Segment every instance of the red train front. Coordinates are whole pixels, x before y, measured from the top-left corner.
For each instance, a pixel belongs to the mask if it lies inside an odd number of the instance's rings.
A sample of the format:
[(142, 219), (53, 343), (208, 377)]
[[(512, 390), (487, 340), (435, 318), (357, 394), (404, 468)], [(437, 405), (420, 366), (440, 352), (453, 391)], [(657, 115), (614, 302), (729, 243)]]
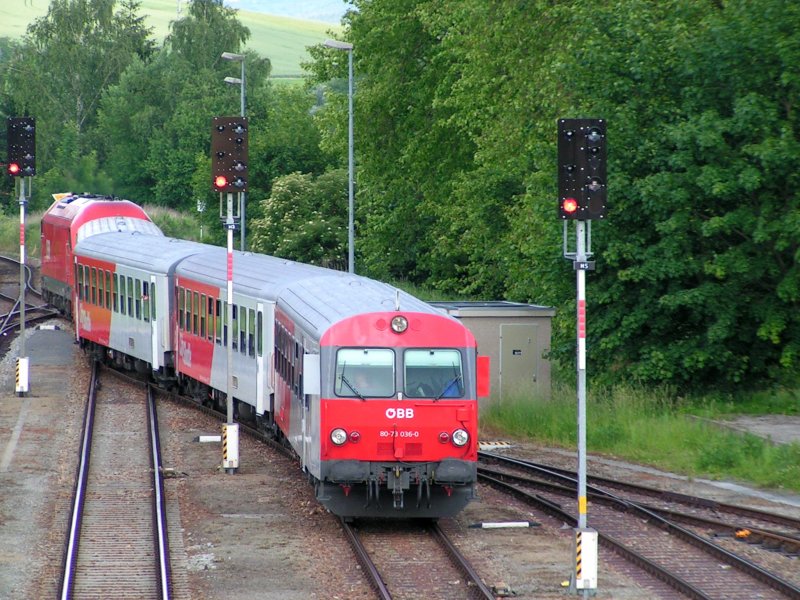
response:
[[(318, 448), (311, 448), (304, 461), (317, 480), (317, 498), (333, 512), (344, 517), (396, 516), (433, 518), (455, 515), (476, 495), (478, 384), (478, 360), (474, 336), (458, 322), (437, 312), (393, 312), (358, 314), (335, 323), (320, 337), (319, 370), (313, 359), (304, 365), (305, 390), (319, 393)], [(313, 389), (318, 375), (321, 389)]]

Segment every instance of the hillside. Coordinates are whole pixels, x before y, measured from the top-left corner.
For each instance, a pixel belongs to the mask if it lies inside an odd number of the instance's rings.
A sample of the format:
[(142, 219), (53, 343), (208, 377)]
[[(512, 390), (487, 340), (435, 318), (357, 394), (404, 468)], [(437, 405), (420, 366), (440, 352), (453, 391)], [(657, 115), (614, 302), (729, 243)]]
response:
[[(272, 63), (274, 76), (299, 76), (302, 72), (300, 63), (308, 59), (306, 47), (323, 41), (339, 27), (326, 23), (239, 10), (238, 17), (251, 31), (251, 37), (247, 47), (270, 59)], [(25, 34), (27, 26), (37, 18), (45, 16), (49, 5), (49, 0), (3, 0), (0, 4), (0, 37), (20, 38)], [(154, 37), (160, 45), (168, 33), (170, 22), (178, 18), (179, 0), (141, 0), (141, 10), (153, 32)], [(186, 0), (179, 2), (185, 12)]]

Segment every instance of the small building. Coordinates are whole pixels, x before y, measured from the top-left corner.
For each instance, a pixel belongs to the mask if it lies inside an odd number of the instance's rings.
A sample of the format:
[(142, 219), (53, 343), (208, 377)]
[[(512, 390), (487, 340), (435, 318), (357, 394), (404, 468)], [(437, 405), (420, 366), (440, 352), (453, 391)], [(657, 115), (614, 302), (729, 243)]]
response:
[(550, 350), (551, 322), (556, 311), (551, 307), (504, 301), (437, 301), (430, 304), (445, 311), (452, 316), (459, 319), (470, 329), (477, 341), (479, 354), (490, 356), (490, 372), (491, 398), (496, 399), (518, 394), (534, 394), (549, 398), (551, 388), (550, 363), (544, 356)]

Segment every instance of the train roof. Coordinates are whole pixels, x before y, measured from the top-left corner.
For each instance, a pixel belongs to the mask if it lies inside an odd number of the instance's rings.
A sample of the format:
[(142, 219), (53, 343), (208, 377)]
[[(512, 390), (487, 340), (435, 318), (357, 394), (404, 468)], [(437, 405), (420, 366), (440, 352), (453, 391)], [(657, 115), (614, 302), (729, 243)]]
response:
[(210, 246), (196, 242), (166, 237), (160, 234), (155, 235), (132, 231), (123, 231), (97, 234), (84, 239), (75, 246), (75, 255), (107, 261), (158, 274), (170, 274), (174, 272), (177, 263), (188, 256), (207, 250)]
[(161, 231), (151, 220), (141, 207), (130, 201), (108, 197), (89, 195), (76, 195), (69, 194), (58, 197), (48, 209), (42, 219), (43, 223), (49, 223), (61, 227), (69, 227), (71, 231), (71, 239), (74, 244), (90, 236), (111, 231), (135, 231), (155, 235), (161, 235)]
[[(398, 302), (402, 311), (434, 314), (446, 316), (444, 312), (390, 285), (356, 275), (260, 254), (234, 252), (234, 291), (275, 302), (281, 309), (311, 332), (315, 332), (318, 337), (334, 323), (351, 316), (366, 312), (387, 312), (395, 310)], [(177, 267), (176, 274), (224, 289), (227, 284), (227, 249), (209, 247), (209, 251), (188, 257)]]

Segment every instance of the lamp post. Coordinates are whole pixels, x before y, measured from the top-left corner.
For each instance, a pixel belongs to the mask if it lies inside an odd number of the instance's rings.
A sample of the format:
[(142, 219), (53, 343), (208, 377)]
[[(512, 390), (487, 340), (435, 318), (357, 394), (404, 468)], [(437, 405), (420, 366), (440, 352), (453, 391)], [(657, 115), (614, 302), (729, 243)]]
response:
[(354, 169), (353, 146), (353, 44), (337, 40), (328, 39), (324, 43), (325, 46), (338, 50), (345, 51), (348, 53), (348, 269), (349, 273), (355, 273), (354, 264), (354, 196), (353, 191)]
[[(225, 77), (224, 82), (228, 84), (240, 86), (240, 116), (246, 117), (246, 98), (245, 57), (243, 54), (223, 52), (220, 58), (230, 61), (237, 61), (241, 63), (241, 78), (229, 77)], [(240, 192), (240, 208), (241, 230), (240, 247), (241, 251), (245, 251), (246, 245), (245, 212), (246, 214), (246, 192)]]

